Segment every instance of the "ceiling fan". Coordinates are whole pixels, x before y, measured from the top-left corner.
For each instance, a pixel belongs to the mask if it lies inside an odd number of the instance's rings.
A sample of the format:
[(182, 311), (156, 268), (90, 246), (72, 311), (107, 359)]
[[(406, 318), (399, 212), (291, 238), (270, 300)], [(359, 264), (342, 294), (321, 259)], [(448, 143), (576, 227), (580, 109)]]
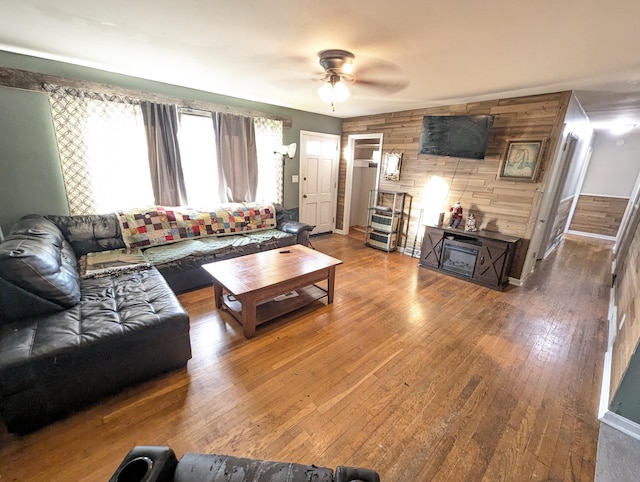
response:
[(335, 112), (335, 103), (344, 101), (351, 95), (346, 84), (355, 84), (374, 88), (388, 94), (398, 92), (408, 86), (408, 81), (399, 77), (400, 69), (395, 64), (379, 60), (360, 61), (356, 70), (355, 54), (341, 49), (329, 49), (318, 52), (319, 62), (324, 70), (323, 83), (317, 91), (322, 100), (330, 104)]

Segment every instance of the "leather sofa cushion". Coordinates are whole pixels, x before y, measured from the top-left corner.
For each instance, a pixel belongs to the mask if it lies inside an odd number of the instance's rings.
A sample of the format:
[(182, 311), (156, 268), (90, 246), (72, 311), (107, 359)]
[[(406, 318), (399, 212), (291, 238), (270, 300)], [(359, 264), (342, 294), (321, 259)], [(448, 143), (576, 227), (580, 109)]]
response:
[(55, 215), (49, 215), (45, 217), (54, 222), (71, 245), (78, 258), (91, 252), (96, 252), (124, 248), (125, 244), (121, 236), (120, 228), (117, 217), (115, 213), (108, 214), (67, 216)]
[(151, 264), (159, 268), (162, 273), (176, 269), (185, 270), (199, 268), (202, 264), (258, 252), (263, 250), (295, 244), (296, 240), (294, 235), (275, 229), (240, 234), (232, 236), (208, 237), (200, 239), (182, 241), (177, 243), (151, 247), (144, 250), (145, 259)]
[[(47, 316), (21, 320), (0, 326), (0, 374), (3, 381), (1, 391), (3, 395), (19, 392), (38, 381), (40, 371), (29, 367), (37, 367), (41, 362), (55, 364), (55, 359), (71, 355), (79, 359), (88, 358), (93, 350), (102, 345), (112, 345), (120, 339), (134, 337), (144, 338), (176, 325), (184, 326), (183, 331), (188, 334), (189, 317), (175, 296), (167, 296), (168, 288), (165, 281), (155, 268), (143, 271), (107, 277), (82, 280), (82, 298), (76, 306)], [(118, 357), (116, 349), (113, 356)]]
[(243, 236), (255, 242), (264, 243), (271, 241), (283, 240), (285, 239), (289, 241), (293, 244), (295, 244), (295, 239), (292, 240), (293, 236), (292, 233), (276, 229), (271, 230), (259, 231), (249, 233), (243, 233)]
[[(34, 217), (30, 219), (24, 219), (15, 224), (4, 242), (0, 246), (0, 278), (23, 291), (63, 309), (76, 305), (80, 299), (80, 284), (75, 253), (55, 224), (43, 217)], [(23, 312), (19, 314), (23, 317), (32, 315), (30, 303), (22, 303)]]
[(42, 216), (38, 215), (30, 215), (22, 218), (12, 225), (8, 238), (20, 238), (39, 239), (46, 241), (59, 248), (62, 248), (66, 239), (56, 224)]
[(77, 305), (66, 310), (44, 316), (23, 319), (0, 325), (0, 415), (9, 432), (27, 433), (132, 384), (184, 366), (191, 355), (188, 315), (156, 269), (149, 270), (81, 281), (82, 299)]

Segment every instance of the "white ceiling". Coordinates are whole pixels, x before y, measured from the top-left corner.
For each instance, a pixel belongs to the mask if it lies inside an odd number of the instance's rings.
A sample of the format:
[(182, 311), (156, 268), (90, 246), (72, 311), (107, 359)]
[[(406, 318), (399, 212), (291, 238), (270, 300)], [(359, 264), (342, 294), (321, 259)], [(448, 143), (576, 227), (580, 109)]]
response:
[[(623, 116), (640, 126), (640, 0), (451, 0), (447, 1), (333, 0), (186, 0), (171, 2), (163, 0), (0, 0), (0, 49), (43, 57), (261, 102), (345, 118), (378, 113), (574, 89), (593, 123)], [(321, 82), (317, 52), (331, 48), (348, 49), (356, 55), (356, 78), (382, 80), (406, 87), (398, 91), (372, 88), (356, 83), (350, 86), (353, 95), (333, 112), (315, 93)]]

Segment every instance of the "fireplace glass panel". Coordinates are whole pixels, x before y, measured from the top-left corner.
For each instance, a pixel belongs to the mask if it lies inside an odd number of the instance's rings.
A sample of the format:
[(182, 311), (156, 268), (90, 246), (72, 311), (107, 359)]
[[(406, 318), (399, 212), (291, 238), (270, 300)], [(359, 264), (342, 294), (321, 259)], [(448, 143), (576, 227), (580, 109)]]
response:
[(455, 273), (467, 277), (472, 278), (473, 276), (478, 250), (467, 246), (461, 246), (453, 242), (445, 240), (443, 252), (442, 264), (441, 269)]

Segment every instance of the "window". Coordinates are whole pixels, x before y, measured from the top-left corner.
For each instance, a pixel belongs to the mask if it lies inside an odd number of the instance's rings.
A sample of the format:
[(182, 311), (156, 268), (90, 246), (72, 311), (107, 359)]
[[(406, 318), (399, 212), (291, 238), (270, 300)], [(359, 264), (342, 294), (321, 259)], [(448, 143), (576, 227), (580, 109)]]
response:
[(86, 92), (58, 86), (46, 85), (48, 92), (70, 213), (76, 215), (103, 213), (138, 206), (152, 205), (154, 201), (151, 184), (146, 140), (140, 106), (130, 99)]
[[(147, 144), (143, 118), (138, 101), (120, 96), (92, 93), (59, 86), (46, 85), (54, 123), (70, 215), (107, 213), (117, 210), (154, 205)], [(184, 110), (180, 112), (180, 124), (178, 136), (184, 179), (190, 206), (196, 208), (212, 208), (220, 204), (214, 130), (210, 113)], [(258, 158), (258, 192), (256, 201), (282, 203), (282, 157), (273, 153), (282, 143), (282, 122), (259, 118), (254, 120)]]
[(87, 146), (87, 161), (96, 213), (101, 213), (155, 204), (150, 177), (148, 155), (142, 116), (139, 106), (90, 100), (85, 128), (85, 139)]
[(256, 142), (258, 166), (258, 183), (256, 196), (258, 201), (267, 202), (283, 203), (283, 159), (281, 155), (273, 152), (282, 145), (283, 133), (283, 125), (281, 121), (271, 119), (259, 118), (255, 118), (254, 122), (256, 138)]
[(212, 208), (220, 204), (220, 200), (218, 188), (218, 174), (216, 160), (215, 140), (211, 115), (193, 114), (183, 110), (180, 115), (180, 125), (178, 133), (178, 139), (182, 163), (182, 168), (190, 207), (197, 208)]
[[(189, 203), (194, 208), (215, 206), (220, 203), (218, 188), (218, 174), (213, 126), (210, 113), (183, 109), (180, 113), (180, 125), (178, 137), (182, 162), (182, 166)], [(256, 201), (282, 203), (282, 156), (273, 152), (282, 145), (282, 121), (255, 117), (254, 121), (258, 166), (258, 181)]]

